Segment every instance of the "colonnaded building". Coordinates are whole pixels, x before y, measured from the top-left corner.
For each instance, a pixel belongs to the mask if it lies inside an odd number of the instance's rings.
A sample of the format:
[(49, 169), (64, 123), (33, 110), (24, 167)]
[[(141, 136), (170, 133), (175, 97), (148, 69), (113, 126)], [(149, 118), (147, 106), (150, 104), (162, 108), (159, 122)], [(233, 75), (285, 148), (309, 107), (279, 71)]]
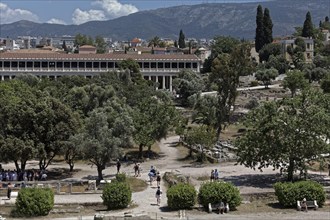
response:
[(25, 74), (31, 74), (40, 77), (48, 77), (52, 79), (55, 79), (62, 76), (75, 75), (79, 75), (90, 78), (100, 73), (117, 70), (119, 62), (130, 58), (136, 61), (140, 67), (140, 71), (145, 79), (158, 82), (158, 88), (172, 91), (172, 81), (181, 70), (191, 70), (196, 72), (200, 72), (200, 59), (196, 56), (192, 54), (113, 54), (75, 54), (55, 53), (35, 52), (31, 53), (23, 52), (5, 52), (0, 54), (0, 74), (1, 80), (13, 79), (15, 76)]

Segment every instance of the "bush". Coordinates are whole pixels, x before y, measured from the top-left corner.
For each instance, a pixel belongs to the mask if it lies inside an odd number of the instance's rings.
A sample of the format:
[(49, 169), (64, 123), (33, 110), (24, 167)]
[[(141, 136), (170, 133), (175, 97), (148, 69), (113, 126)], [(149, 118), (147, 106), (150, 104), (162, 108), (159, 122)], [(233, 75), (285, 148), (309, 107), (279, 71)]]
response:
[(127, 181), (127, 177), (125, 173), (118, 173), (120, 174), (116, 174), (116, 180), (119, 182), (126, 182)]
[(194, 186), (188, 184), (184, 184), (180, 183), (180, 184), (170, 187), (167, 191), (167, 198), (168, 206), (172, 209), (188, 209), (195, 205), (197, 194), (196, 190), (195, 190)]
[(109, 183), (104, 187), (103, 192), (101, 197), (103, 200), (103, 204), (107, 206), (108, 209), (114, 209), (125, 208), (130, 204), (132, 195), (132, 191), (127, 183), (123, 182), (114, 181), (114, 182)]
[(319, 183), (312, 181), (298, 181), (300, 182), (290, 183), (283, 183), (277, 182), (279, 183), (274, 184), (275, 192), (275, 194), (278, 198), (279, 203), (284, 206), (287, 207), (295, 207), (298, 200), (302, 201), (305, 197), (307, 201), (316, 200), (317, 200), (317, 202), (320, 207), (324, 204), (326, 197), (326, 195), (323, 188)]
[(40, 216), (48, 215), (49, 211), (53, 208), (54, 204), (54, 193), (51, 189), (47, 188), (24, 188), (19, 191), (18, 196), (15, 203), (15, 207), (12, 214), (15, 216), (25, 217)]
[(199, 190), (198, 197), (199, 203), (203, 205), (206, 209), (207, 208), (209, 203), (217, 203), (221, 201), (228, 204), (230, 208), (230, 209), (234, 210), (240, 204), (242, 200), (240, 194), (239, 189), (234, 186), (233, 184), (220, 181), (222, 182), (207, 182), (202, 184)]
[(256, 86), (259, 86), (259, 81), (255, 80), (254, 80), (250, 82), (250, 86), (252, 87)]

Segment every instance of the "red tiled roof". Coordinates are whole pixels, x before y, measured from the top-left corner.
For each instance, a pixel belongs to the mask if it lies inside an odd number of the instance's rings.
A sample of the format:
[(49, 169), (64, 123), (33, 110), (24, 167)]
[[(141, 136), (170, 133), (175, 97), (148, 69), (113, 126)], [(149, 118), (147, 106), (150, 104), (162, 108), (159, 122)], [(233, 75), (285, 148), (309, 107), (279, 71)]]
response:
[(141, 40), (137, 38), (133, 38), (135, 39), (132, 39), (131, 43), (140, 43), (141, 41)]
[(184, 54), (72, 54), (50, 53), (20, 53), (6, 52), (0, 54), (0, 60), (11, 59), (34, 60), (42, 60), (40, 59), (49, 60), (124, 60), (130, 58), (137, 61), (150, 60), (169, 60), (167, 61), (176, 60), (182, 60), (199, 61), (199, 59), (196, 55), (190, 54), (182, 55)]

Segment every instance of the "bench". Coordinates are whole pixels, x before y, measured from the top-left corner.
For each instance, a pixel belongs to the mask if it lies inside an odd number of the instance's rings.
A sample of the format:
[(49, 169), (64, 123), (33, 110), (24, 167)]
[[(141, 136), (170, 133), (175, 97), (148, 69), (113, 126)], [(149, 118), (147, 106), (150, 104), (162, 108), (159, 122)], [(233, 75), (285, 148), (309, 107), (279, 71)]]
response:
[(229, 212), (229, 205), (223, 202), (218, 202), (220, 203), (215, 203), (213, 204), (209, 203), (208, 206), (208, 210), (210, 214), (213, 211), (218, 211), (218, 214), (221, 214), (219, 213), (223, 214), (224, 212), (227, 213)]
[[(317, 210), (319, 206), (318, 205), (316, 200), (312, 201), (306, 201), (306, 204), (307, 208), (314, 208), (312, 209)], [(297, 201), (297, 210), (300, 211), (305, 207), (302, 207), (302, 201)]]
[(11, 192), (11, 197), (17, 197), (18, 196), (18, 192)]

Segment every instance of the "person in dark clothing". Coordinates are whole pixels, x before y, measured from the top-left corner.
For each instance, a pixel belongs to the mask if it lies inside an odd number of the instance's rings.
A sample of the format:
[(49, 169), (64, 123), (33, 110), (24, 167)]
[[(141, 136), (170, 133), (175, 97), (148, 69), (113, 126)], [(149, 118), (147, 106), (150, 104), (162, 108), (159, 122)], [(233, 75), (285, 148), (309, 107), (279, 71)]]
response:
[(121, 164), (118, 158), (117, 160), (117, 174), (120, 172)]
[(8, 199), (11, 199), (11, 194), (12, 190), (11, 185), (12, 184), (8, 183), (7, 190), (7, 195)]

